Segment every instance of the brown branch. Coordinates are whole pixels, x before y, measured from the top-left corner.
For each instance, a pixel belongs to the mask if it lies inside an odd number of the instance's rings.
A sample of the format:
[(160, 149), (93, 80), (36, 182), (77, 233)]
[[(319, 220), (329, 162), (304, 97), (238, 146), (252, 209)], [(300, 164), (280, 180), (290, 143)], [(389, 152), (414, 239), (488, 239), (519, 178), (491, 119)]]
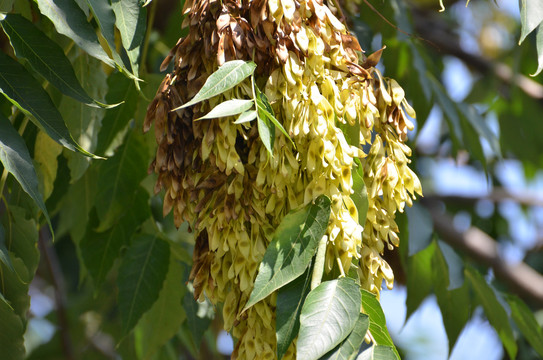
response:
[(439, 200), (448, 203), (452, 203), (471, 206), (478, 201), (483, 200), (487, 200), (496, 203), (508, 200), (512, 201), (524, 206), (543, 207), (543, 197), (538, 194), (527, 192), (522, 193), (518, 192), (513, 193), (503, 188), (495, 188), (488, 195), (478, 196), (454, 195), (424, 194), (427, 200)]
[(463, 233), (459, 232), (454, 226), (452, 218), (445, 213), (440, 212), (435, 205), (428, 201), (422, 203), (429, 208), (434, 224), (434, 229), (442, 239), (455, 248), (459, 249), (478, 262), (483, 264), (492, 268), (497, 278), (508, 284), (510, 288), (524, 298), (532, 301), (538, 305), (543, 307), (543, 276), (528, 265), (523, 262), (515, 264), (511, 264), (506, 261), (500, 256), (498, 251), (497, 242), (488, 235), (479, 229), (473, 226)]
[(52, 248), (51, 237), (46, 226), (40, 228), (38, 244), (49, 274), (50, 272), (51, 280), (55, 294), (55, 301), (63, 352), (65, 360), (76, 360), (70, 334), (68, 317), (66, 311), (66, 293), (63, 275), (59, 263), (56, 253)]

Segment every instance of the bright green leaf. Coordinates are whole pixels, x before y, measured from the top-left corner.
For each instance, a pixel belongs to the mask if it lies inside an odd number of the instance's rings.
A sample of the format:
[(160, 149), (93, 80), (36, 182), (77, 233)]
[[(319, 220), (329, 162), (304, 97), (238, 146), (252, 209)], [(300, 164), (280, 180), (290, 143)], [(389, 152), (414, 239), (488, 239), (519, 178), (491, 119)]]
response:
[(83, 149), (73, 140), (60, 113), (58, 111), (48, 94), (44, 91), (40, 84), (28, 73), (24, 67), (4, 53), (0, 51), (0, 91), (13, 103), (27, 115), (32, 115), (31, 119), (51, 137), (60, 144), (73, 151), (78, 151), (87, 156), (96, 157)]
[[(284, 134), (294, 147), (296, 146), (280, 122), (276, 118), (272, 107), (267, 98), (265, 94), (260, 91), (257, 87), (255, 87), (256, 97), (255, 101), (259, 117), (265, 117)], [(275, 134), (275, 128), (270, 133)], [(273, 150), (273, 140), (271, 147)]]
[(0, 160), (6, 170), (14, 176), (24, 190), (35, 202), (41, 210), (46, 218), (52, 233), (53, 231), (48, 212), (41, 194), (39, 191), (37, 175), (31, 158), (24, 141), (13, 127), (9, 120), (0, 113)]
[(246, 310), (278, 289), (299, 277), (309, 265), (314, 255), (319, 241), (323, 236), (328, 225), (331, 203), (328, 197), (321, 195), (312, 203), (297, 211), (291, 212), (284, 217), (278, 227), (260, 265), (258, 273), (249, 299), (243, 310)]
[(26, 58), (30, 64), (36, 71), (64, 94), (88, 105), (106, 107), (107, 105), (100, 103), (89, 96), (87, 92), (83, 89), (76, 76), (70, 62), (64, 54), (64, 52), (57, 43), (49, 39), (44, 33), (39, 30), (28, 20), (18, 14), (8, 14), (1, 23), (4, 30), (8, 36), (18, 58)]
[(399, 355), (396, 350), (387, 329), (385, 316), (378, 299), (377, 299), (376, 295), (366, 290), (361, 290), (362, 298), (362, 304), (363, 312), (369, 316), (370, 321), (369, 330), (375, 341), (376, 345), (384, 345), (392, 347), (394, 352), (399, 360)]
[(309, 360), (318, 359), (332, 349), (347, 337), (353, 329), (358, 319), (361, 297), (359, 285), (351, 278), (342, 278), (322, 283), (309, 293), (304, 303), (300, 317), (300, 329), (297, 342), (297, 360)]
[(237, 115), (245, 112), (253, 107), (254, 101), (252, 100), (232, 99), (220, 103), (212, 109), (209, 113), (204, 116), (197, 119), (197, 120), (218, 118), (223, 117)]
[(406, 211), (408, 219), (409, 236), (408, 245), (409, 248), (408, 255), (411, 256), (424, 249), (429, 245), (432, 239), (433, 231), (433, 222), (430, 214), (427, 209), (418, 203), (414, 203), (412, 207), (407, 207)]
[(44, 200), (47, 200), (53, 191), (58, 169), (58, 157), (62, 152), (63, 147), (61, 146), (52, 139), (43, 131), (39, 131), (34, 147), (34, 161), (39, 181), (39, 188), (41, 193), (43, 194)]
[(320, 359), (323, 360), (354, 360), (357, 356), (361, 347), (367, 332), (369, 325), (369, 319), (367, 315), (363, 314), (359, 314), (358, 319), (352, 331), (345, 340), (329, 353)]
[(261, 107), (257, 106), (257, 124), (259, 136), (265, 147), (268, 151), (271, 156), (273, 156), (273, 151), (275, 139), (275, 127), (273, 123), (265, 113), (262, 112)]
[(312, 268), (310, 265), (300, 277), (282, 287), (278, 290), (276, 306), (276, 327), (277, 349), (277, 358), (281, 360), (294, 339), (298, 334), (300, 323), (299, 319), (303, 303), (310, 290)]
[(124, 336), (133, 328), (144, 313), (151, 308), (157, 299), (161, 290), (168, 271), (170, 255), (170, 251), (169, 244), (157, 236), (143, 234), (135, 237), (131, 245), (125, 255), (119, 269), (118, 279), (117, 281), (119, 290), (118, 301), (122, 323), (122, 329)]
[(114, 156), (101, 164), (100, 175), (98, 182), (98, 192), (95, 200), (95, 204), (100, 221), (100, 227), (96, 231), (103, 231), (109, 228), (115, 222), (125, 209), (132, 201), (133, 194), (138, 187), (141, 181), (146, 176), (147, 160), (147, 149), (141, 135), (133, 130), (128, 136), (124, 145), (118, 149)]
[(254, 71), (256, 67), (256, 64), (252, 62), (246, 62), (242, 60), (235, 60), (224, 63), (219, 69), (209, 76), (200, 91), (196, 94), (192, 100), (173, 110), (184, 108), (195, 104), (220, 94), (232, 88), (250, 76)]
[(468, 278), (472, 288), (475, 292), (479, 301), (481, 304), (490, 323), (496, 330), (510, 358), (512, 359), (516, 358), (517, 350), (517, 346), (509, 321), (509, 319), (505, 310), (498, 300), (494, 291), (477, 270), (470, 268), (466, 268), (465, 271), (466, 278)]
[(91, 24), (87, 22), (86, 15), (76, 3), (72, 0), (36, 0), (41, 13), (50, 19), (58, 32), (72, 39), (76, 44), (90, 55), (112, 67), (115, 65), (101, 46), (99, 42), (95, 31)]
[(526, 37), (530, 33), (543, 22), (543, 8), (539, 0), (520, 0), (521, 22), (521, 35), (519, 41), (519, 45), (523, 42)]
[(516, 296), (512, 295), (508, 295), (506, 299), (511, 309), (512, 318), (517, 326), (528, 342), (539, 355), (543, 357), (543, 330), (535, 318), (533, 313), (527, 305), (520, 299)]
[(249, 122), (255, 120), (257, 117), (257, 112), (256, 110), (252, 110), (250, 111), (246, 111), (240, 115), (236, 121), (235, 120), (234, 124), (239, 124)]
[(150, 310), (143, 315), (136, 328), (136, 345), (139, 349), (141, 359), (151, 359), (153, 355), (175, 335), (186, 318), (185, 312), (182, 306), (182, 298), (187, 290), (183, 283), (183, 270), (179, 263), (172, 256), (170, 259), (170, 266), (162, 289), (157, 300), (153, 305)]
[(356, 360), (398, 360), (401, 358), (397, 354), (395, 348), (390, 346), (380, 345), (375, 345), (367, 349), (356, 358)]

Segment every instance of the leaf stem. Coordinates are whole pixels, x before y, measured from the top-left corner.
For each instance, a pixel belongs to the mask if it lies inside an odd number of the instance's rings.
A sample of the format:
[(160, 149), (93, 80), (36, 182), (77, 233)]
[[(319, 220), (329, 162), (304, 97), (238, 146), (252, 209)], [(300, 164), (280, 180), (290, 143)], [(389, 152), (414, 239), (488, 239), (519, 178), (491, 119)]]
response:
[(337, 248), (334, 245), (334, 252), (335, 256), (340, 272), (340, 277), (344, 277), (346, 276), (345, 273), (341, 260), (339, 256)]
[(319, 242), (315, 260), (315, 263), (312, 275), (311, 284), (311, 290), (315, 289), (321, 282), (324, 269), (326, 252), (326, 248), (328, 240), (328, 236), (324, 235)]

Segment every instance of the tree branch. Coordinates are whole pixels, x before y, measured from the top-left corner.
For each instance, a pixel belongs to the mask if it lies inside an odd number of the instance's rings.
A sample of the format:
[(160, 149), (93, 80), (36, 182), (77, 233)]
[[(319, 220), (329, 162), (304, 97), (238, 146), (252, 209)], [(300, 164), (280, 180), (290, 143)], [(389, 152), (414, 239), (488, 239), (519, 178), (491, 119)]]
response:
[(524, 206), (543, 207), (543, 197), (536, 193), (524, 192), (517, 192), (513, 193), (503, 188), (494, 188), (488, 195), (480, 196), (454, 195), (425, 194), (425, 199), (432, 201), (439, 200), (447, 203), (451, 203), (467, 205), (472, 205), (478, 201), (483, 200), (488, 200), (495, 203), (510, 200)]
[(424, 200), (422, 203), (429, 208), (434, 224), (434, 229), (439, 236), (450, 245), (462, 251), (475, 260), (483, 264), (492, 268), (497, 278), (509, 285), (511, 289), (523, 297), (543, 306), (543, 275), (539, 273), (525, 263), (510, 264), (501, 257), (498, 251), (497, 242), (481, 230), (473, 226), (463, 233), (459, 232), (454, 226), (452, 218), (438, 209), (435, 202)]

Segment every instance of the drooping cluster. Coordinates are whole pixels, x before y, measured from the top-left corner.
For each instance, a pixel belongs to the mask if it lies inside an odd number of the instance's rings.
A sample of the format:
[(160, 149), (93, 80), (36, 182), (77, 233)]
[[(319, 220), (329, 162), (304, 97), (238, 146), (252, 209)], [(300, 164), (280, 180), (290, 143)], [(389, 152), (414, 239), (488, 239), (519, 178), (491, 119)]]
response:
[[(395, 212), (404, 208), (421, 189), (417, 176), (408, 168), (410, 149), (405, 143), (407, 131), (412, 125), (405, 113), (414, 118), (414, 113), (404, 97), (404, 92), (394, 80), (383, 78), (375, 67), (381, 52), (364, 59), (359, 44), (327, 5), (317, 0), (298, 1), (292, 0), (216, 1), (194, 0), (185, 2), (185, 25), (189, 28), (189, 35), (178, 42), (164, 63), (164, 68), (173, 59), (175, 68), (164, 80), (148, 110), (145, 126), (146, 132), (154, 122), (158, 146), (156, 158), (151, 167), (158, 175), (156, 191), (164, 190), (164, 214), (173, 211), (176, 226), (187, 220), (196, 237), (191, 276), (197, 299), (206, 296), (214, 303), (222, 302), (225, 327), (238, 339), (233, 357), (275, 359), (275, 293), (242, 314), (241, 310), (248, 300), (258, 268), (275, 228), (289, 211), (307, 204), (324, 193), (332, 200), (331, 217), (327, 232), (326, 270), (344, 273), (355, 263), (362, 287), (378, 293), (383, 280), (392, 287), (393, 273), (381, 256), (384, 248), (398, 245), (398, 229), (394, 221)], [(272, 157), (260, 139), (256, 122), (234, 124), (234, 117), (194, 121), (222, 101), (234, 98), (251, 98), (251, 84), (248, 80), (219, 96), (187, 108), (171, 111), (192, 99), (210, 74), (225, 62), (233, 59), (252, 60), (257, 64), (256, 82), (265, 92), (279, 121), (287, 131), (293, 143), (277, 130)], [(352, 201), (354, 171), (362, 174), (368, 197), (369, 207), (365, 224), (359, 224), (358, 209)], [(287, 353), (287, 359), (295, 354), (294, 344)]]

